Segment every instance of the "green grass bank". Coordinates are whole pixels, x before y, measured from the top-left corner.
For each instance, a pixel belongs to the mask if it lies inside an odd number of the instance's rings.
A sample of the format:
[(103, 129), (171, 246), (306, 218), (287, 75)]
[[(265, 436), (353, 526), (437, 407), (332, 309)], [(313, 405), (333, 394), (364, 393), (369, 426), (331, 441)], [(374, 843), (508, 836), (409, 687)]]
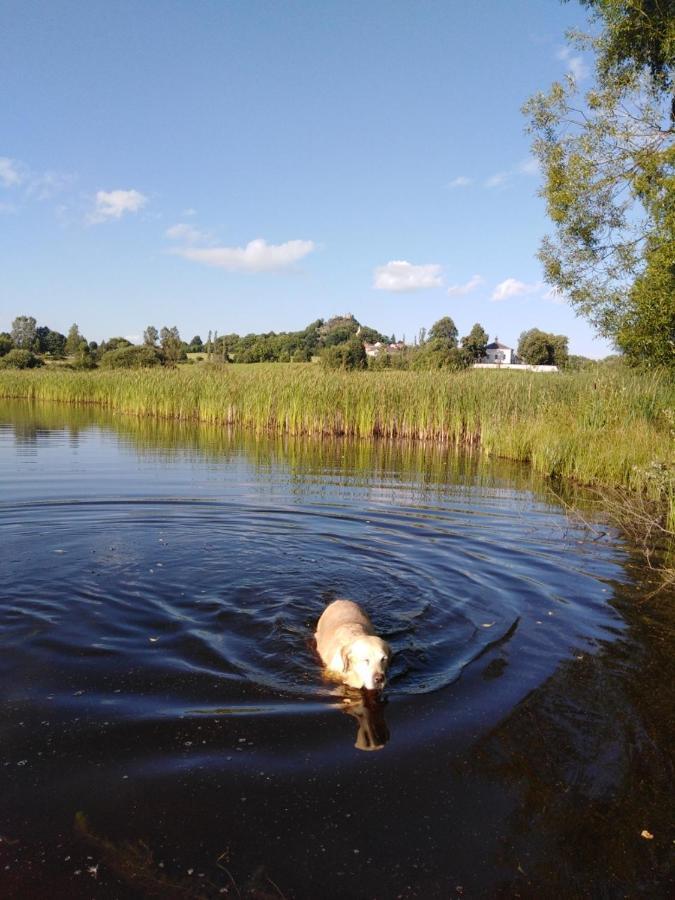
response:
[(126, 371), (25, 370), (0, 372), (0, 397), (97, 406), (126, 414), (195, 421), (294, 434), (322, 434), (431, 440), (480, 449), (484, 453), (527, 462), (544, 475), (568, 477), (586, 484), (628, 488), (668, 505), (674, 517), (675, 384), (664, 375), (626, 372), (580, 373), (552, 375), (469, 370), (461, 373), (396, 371), (370, 372), (324, 371), (314, 364), (276, 364), (204, 366)]

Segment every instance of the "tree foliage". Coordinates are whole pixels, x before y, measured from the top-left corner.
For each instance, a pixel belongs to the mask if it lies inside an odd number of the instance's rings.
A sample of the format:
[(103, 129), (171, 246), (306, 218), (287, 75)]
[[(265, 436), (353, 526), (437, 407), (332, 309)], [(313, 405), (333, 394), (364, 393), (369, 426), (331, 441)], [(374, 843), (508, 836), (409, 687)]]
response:
[(675, 13), (672, 0), (580, 0), (581, 4), (590, 10), (593, 19), (603, 27), (598, 46), (598, 69), (603, 78), (615, 78), (628, 68), (641, 72), (646, 71), (654, 85), (661, 88), (670, 88), (672, 84), (672, 75), (675, 64)]
[(176, 365), (179, 360), (185, 358), (186, 355), (177, 326), (169, 327), (165, 326), (161, 328), (159, 336), (161, 348), (165, 363), (168, 365)]
[(16, 317), (12, 323), (11, 337), (15, 347), (19, 349), (25, 349), (30, 350), (34, 349), (37, 338), (37, 323), (34, 317), (23, 315)]
[[(606, 27), (598, 38), (578, 37), (573, 40), (596, 52), (596, 84), (582, 97), (572, 76), (530, 99), (525, 108), (536, 154), (544, 174), (543, 194), (556, 232), (543, 240), (540, 255), (548, 282), (634, 361), (675, 365), (675, 132), (671, 118), (671, 96), (665, 93), (672, 71), (672, 58), (663, 50), (672, 38), (673, 7), (643, 23), (645, 45), (630, 45), (625, 36), (639, 27), (639, 7), (652, 8), (654, 4), (597, 0), (591, 3)], [(659, 27), (663, 53), (658, 50), (656, 38), (646, 32)]]
[(469, 334), (461, 339), (462, 348), (468, 353), (474, 362), (478, 361), (485, 356), (487, 345), (489, 341), (489, 335), (479, 323), (473, 325)]
[(518, 356), (526, 363), (530, 365), (557, 365), (564, 368), (568, 360), (568, 338), (563, 335), (556, 335), (533, 328), (520, 334), (517, 352)]
[(0, 332), (0, 357), (4, 356), (7, 353), (14, 348), (14, 343), (10, 334), (6, 332)]
[(36, 329), (36, 348), (39, 353), (45, 353), (54, 358), (62, 358), (65, 354), (66, 336), (45, 326), (41, 326)]
[(322, 363), (326, 368), (350, 370), (367, 368), (367, 357), (364, 345), (359, 336), (354, 335), (346, 341), (340, 344), (333, 344), (328, 346), (323, 352), (321, 358)]
[(85, 340), (79, 331), (78, 325), (75, 322), (69, 329), (65, 345), (65, 351), (69, 356), (77, 353), (81, 343)]
[(433, 324), (428, 334), (427, 341), (435, 342), (438, 346), (442, 345), (449, 348), (457, 346), (458, 330), (454, 322), (449, 316), (445, 316)]

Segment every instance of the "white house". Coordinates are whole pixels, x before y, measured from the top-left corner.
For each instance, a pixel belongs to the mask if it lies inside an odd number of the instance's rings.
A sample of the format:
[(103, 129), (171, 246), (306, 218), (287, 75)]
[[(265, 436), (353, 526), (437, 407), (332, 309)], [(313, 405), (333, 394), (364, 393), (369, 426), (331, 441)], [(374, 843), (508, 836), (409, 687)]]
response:
[(385, 343), (379, 342), (371, 343), (365, 342), (364, 345), (366, 354), (372, 357), (376, 357), (383, 352), (387, 354), (395, 354), (405, 350), (406, 346), (402, 340), (395, 343), (383, 344)]
[(495, 336), (495, 341), (486, 346), (486, 352), (479, 363), (474, 363), (474, 368), (481, 369), (493, 369), (500, 368), (517, 371), (529, 371), (555, 373), (559, 368), (555, 365), (532, 365), (524, 364), (513, 349), (503, 344)]
[(514, 350), (506, 345), (500, 343), (496, 336), (494, 342), (487, 344), (485, 356), (481, 360), (482, 363), (493, 364), (501, 364), (510, 365), (517, 364), (521, 362)]

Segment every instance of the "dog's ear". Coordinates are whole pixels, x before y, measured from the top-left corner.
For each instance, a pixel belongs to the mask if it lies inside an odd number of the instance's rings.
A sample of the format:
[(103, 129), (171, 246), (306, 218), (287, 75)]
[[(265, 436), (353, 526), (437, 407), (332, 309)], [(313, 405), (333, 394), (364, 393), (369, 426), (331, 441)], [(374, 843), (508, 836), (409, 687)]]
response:
[(349, 670), (351, 663), (351, 659), (350, 654), (348, 648), (343, 646), (341, 650), (342, 661), (343, 667), (343, 673), (346, 674)]

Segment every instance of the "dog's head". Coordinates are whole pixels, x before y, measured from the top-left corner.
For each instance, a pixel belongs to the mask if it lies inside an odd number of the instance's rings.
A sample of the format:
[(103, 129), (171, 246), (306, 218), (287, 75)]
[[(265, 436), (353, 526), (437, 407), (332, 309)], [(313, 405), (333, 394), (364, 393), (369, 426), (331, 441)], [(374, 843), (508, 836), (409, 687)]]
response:
[(386, 673), (391, 655), (391, 651), (387, 643), (377, 636), (371, 635), (366, 635), (356, 639), (343, 649), (342, 654), (344, 683), (352, 687), (370, 690), (380, 690), (384, 688), (386, 681)]

